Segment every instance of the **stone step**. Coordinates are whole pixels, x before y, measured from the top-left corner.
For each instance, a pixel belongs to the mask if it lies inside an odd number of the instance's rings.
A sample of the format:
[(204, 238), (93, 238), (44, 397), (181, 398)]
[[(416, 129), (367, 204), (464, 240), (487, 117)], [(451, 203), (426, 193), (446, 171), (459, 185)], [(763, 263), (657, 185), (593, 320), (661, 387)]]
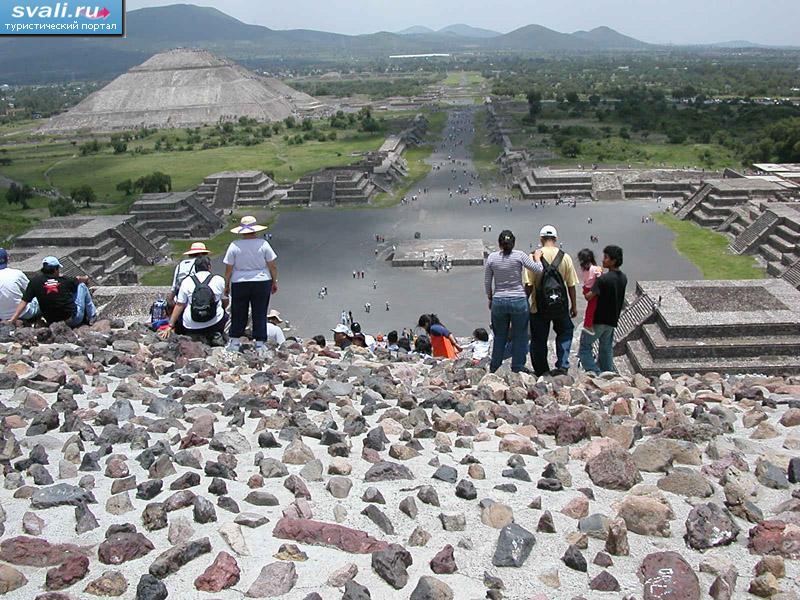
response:
[(781, 260), (781, 264), (788, 267), (792, 265), (800, 259), (800, 249), (797, 249), (794, 253), (784, 253)]
[(793, 244), (800, 244), (800, 232), (793, 229), (784, 224), (782, 224), (775, 228), (775, 233), (785, 240), (786, 240)]
[(775, 262), (779, 264), (782, 258), (783, 252), (780, 250), (775, 248), (769, 243), (764, 243), (758, 247), (758, 251), (760, 255), (764, 257), (768, 262)]
[(667, 338), (661, 328), (656, 324), (645, 324), (643, 328), (643, 334), (642, 338), (651, 356), (658, 359), (672, 359), (706, 357), (726, 357), (774, 355), (789, 355), (794, 354), (800, 356), (800, 335), (788, 336), (746, 336), (724, 337), (684, 338)]
[(767, 263), (766, 270), (768, 274), (774, 277), (780, 277), (786, 269), (782, 262), (771, 261)]
[(747, 373), (777, 375), (796, 372), (800, 369), (800, 355), (775, 355), (748, 357), (708, 357), (680, 359), (657, 359), (651, 356), (645, 343), (640, 340), (627, 342), (627, 355), (634, 369), (645, 376), (658, 376), (667, 372), (674, 374), (683, 373), (691, 375), (697, 373), (719, 372), (743, 374)]
[(768, 243), (777, 249), (781, 251), (781, 253), (792, 252), (797, 248), (797, 244), (793, 242), (788, 240), (780, 235), (773, 234), (767, 237)]

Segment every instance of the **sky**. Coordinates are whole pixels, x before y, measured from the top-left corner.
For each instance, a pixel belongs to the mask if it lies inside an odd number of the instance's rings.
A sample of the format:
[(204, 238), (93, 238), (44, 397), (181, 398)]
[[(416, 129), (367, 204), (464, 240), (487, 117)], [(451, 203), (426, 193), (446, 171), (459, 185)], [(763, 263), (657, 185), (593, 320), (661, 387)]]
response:
[[(413, 25), (422, 25), (436, 29), (455, 23), (464, 23), (505, 33), (527, 24), (539, 24), (565, 33), (604, 25), (646, 42), (686, 44), (742, 40), (773, 45), (799, 45), (800, 39), (796, 25), (800, 20), (800, 0), (455, 0), (193, 0), (193, 4), (214, 7), (247, 23), (263, 25), (272, 29), (311, 29), (348, 34), (372, 33), (378, 31), (398, 31)], [(176, 4), (175, 0), (127, 0), (128, 10), (150, 6)]]

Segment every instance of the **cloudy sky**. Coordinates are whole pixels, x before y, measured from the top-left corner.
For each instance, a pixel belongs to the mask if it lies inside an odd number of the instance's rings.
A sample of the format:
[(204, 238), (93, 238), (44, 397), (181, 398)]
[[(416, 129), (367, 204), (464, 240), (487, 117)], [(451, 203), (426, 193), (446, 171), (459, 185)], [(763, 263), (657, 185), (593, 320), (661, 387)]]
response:
[[(505, 32), (533, 23), (568, 32), (605, 25), (647, 42), (687, 44), (740, 40), (779, 45), (799, 45), (800, 0), (338, 0), (195, 0), (194, 4), (215, 7), (247, 23), (259, 24), (275, 29), (305, 28), (349, 34), (369, 33), (382, 30), (397, 31), (413, 25), (424, 25), (435, 29), (458, 22)], [(128, 9), (177, 3), (163, 0), (127, 0)]]

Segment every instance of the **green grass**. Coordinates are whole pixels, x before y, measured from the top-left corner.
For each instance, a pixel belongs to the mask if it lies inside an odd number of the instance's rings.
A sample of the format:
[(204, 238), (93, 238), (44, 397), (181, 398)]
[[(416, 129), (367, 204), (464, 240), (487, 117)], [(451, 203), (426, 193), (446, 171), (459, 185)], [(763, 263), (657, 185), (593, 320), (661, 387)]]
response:
[(495, 161), (501, 153), (502, 149), (500, 145), (492, 143), (488, 138), (487, 117), (487, 111), (481, 111), (475, 121), (475, 133), (470, 148), (472, 154), (473, 162), (480, 176), (482, 182), (497, 181), (500, 179), (499, 167)]
[(23, 209), (18, 205), (9, 205), (5, 200), (6, 188), (0, 187), (0, 214), (3, 216), (0, 219), (0, 245), (8, 239), (18, 235), (28, 230), (41, 220), (49, 217), (49, 212), (48, 208), (49, 199), (41, 196), (35, 196), (28, 201), (30, 209)]
[(449, 72), (443, 83), (444, 85), (452, 87), (459, 87), (462, 83), (462, 79), (466, 79), (466, 85), (471, 86), (476, 86), (481, 84), (485, 80), (479, 72), (465, 71), (455, 71), (453, 72)]
[(700, 270), (704, 278), (712, 280), (745, 279), (764, 279), (764, 271), (759, 267), (752, 256), (731, 255), (727, 249), (729, 242), (728, 238), (722, 234), (703, 228), (693, 222), (680, 220), (670, 213), (659, 212), (654, 214), (655, 220), (675, 232), (677, 236), (674, 242), (674, 247)]

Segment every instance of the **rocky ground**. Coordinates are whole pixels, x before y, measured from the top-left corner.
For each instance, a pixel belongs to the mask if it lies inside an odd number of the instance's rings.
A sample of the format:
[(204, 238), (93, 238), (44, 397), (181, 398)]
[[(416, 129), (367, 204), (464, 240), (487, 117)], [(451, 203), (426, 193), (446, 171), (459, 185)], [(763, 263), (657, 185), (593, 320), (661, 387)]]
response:
[(757, 377), (662, 377), (536, 378), (502, 371), (494, 376), (464, 360), (446, 362), (335, 352), (288, 343), (261, 356), (248, 349), (235, 355), (181, 338), (163, 342), (142, 328), (123, 329), (121, 322), (100, 321), (89, 329), (0, 329), (0, 462), (5, 470), (0, 502), (0, 593), (12, 599), (121, 598), (298, 598), (528, 599), (617, 598), (673, 599), (770, 597), (797, 598), (800, 593), (800, 380)]

